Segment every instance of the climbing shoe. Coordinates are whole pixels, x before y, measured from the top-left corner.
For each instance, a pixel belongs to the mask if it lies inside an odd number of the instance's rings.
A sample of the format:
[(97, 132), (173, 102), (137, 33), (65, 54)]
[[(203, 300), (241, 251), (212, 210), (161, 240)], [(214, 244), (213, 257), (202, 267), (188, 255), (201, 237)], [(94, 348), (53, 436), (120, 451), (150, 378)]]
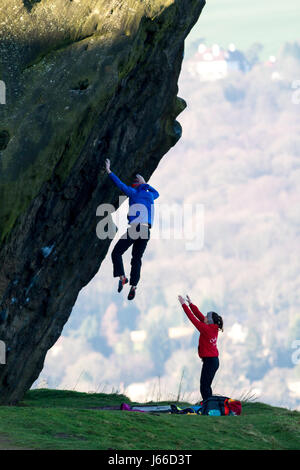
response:
[(132, 285), (128, 295), (128, 300), (133, 300), (135, 296), (136, 291), (136, 287), (133, 286)]
[(125, 284), (128, 283), (128, 279), (125, 277), (121, 279), (120, 278), (118, 285), (118, 292), (120, 293), (122, 290)]

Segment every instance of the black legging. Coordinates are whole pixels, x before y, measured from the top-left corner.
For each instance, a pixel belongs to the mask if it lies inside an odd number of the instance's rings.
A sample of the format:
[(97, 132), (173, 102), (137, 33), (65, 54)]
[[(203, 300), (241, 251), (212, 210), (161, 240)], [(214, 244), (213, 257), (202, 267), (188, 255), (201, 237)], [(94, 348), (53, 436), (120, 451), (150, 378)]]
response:
[(130, 285), (137, 286), (140, 279), (140, 275), (143, 255), (150, 237), (150, 226), (142, 225), (132, 225), (127, 230), (127, 231), (120, 239), (115, 246), (112, 252), (113, 272), (114, 277), (125, 275), (122, 256), (127, 249), (132, 245), (131, 271), (130, 274)]
[(203, 400), (205, 400), (211, 396), (212, 396), (212, 390), (211, 385), (216, 372), (218, 370), (219, 366), (219, 358), (217, 357), (204, 357), (202, 358), (203, 364), (201, 373), (200, 384), (200, 392), (202, 396)]

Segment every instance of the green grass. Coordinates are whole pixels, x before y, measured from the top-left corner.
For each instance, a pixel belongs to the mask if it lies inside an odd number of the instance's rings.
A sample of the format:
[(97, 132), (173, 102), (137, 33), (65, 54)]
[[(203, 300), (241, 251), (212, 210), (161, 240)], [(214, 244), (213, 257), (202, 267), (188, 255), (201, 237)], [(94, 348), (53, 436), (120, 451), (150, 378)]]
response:
[(270, 55), (276, 55), (283, 44), (287, 42), (293, 42), (300, 39), (299, 29), (300, 15), (300, 6), (298, 0), (286, 0), (283, 2), (280, 0), (253, 0), (250, 2), (246, 2), (238, 0), (207, 0), (207, 1), (199, 20), (190, 33), (186, 41), (186, 54), (188, 54), (191, 43), (200, 38), (204, 38), (208, 45), (217, 43), (226, 48), (230, 42), (234, 42), (239, 49), (246, 51), (254, 42), (261, 42), (264, 46), (264, 50), (262, 54), (262, 59), (266, 58)]
[(130, 402), (126, 396), (115, 394), (87, 394), (77, 392), (41, 389), (29, 391), (26, 395), (24, 401), (15, 407), (0, 407), (0, 448), (9, 448), (4, 445), (28, 449), (41, 449), (114, 450), (161, 450), (236, 449), (263, 450), (300, 449), (300, 413), (259, 403), (243, 402), (242, 416), (216, 417), (192, 415), (155, 414), (119, 411), (98, 410), (92, 408), (104, 406), (117, 406), (124, 402)]

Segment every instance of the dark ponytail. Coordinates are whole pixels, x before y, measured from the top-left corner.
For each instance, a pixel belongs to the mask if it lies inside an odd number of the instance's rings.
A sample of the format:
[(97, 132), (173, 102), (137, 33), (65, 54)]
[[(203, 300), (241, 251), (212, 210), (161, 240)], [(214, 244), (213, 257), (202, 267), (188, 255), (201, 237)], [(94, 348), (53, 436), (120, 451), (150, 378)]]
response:
[(220, 330), (223, 332), (223, 321), (222, 317), (215, 312), (212, 312), (212, 317), (214, 324), (217, 324)]

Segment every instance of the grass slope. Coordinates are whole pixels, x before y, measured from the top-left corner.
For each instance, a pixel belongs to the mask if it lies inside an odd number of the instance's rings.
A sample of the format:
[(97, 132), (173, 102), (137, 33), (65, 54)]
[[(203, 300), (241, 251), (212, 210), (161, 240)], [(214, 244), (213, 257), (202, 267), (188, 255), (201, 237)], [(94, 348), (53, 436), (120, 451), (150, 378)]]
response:
[(295, 450), (300, 448), (300, 413), (259, 403), (243, 403), (242, 416), (216, 417), (192, 415), (154, 414), (119, 411), (98, 410), (93, 408), (107, 406), (119, 406), (122, 402), (131, 403), (126, 396), (114, 394), (88, 394), (70, 391), (40, 389), (29, 391), (20, 405), (15, 407), (0, 407), (0, 449), (20, 448), (35, 449), (120, 450), (150, 450), (247, 449), (251, 450), (284, 449)]

